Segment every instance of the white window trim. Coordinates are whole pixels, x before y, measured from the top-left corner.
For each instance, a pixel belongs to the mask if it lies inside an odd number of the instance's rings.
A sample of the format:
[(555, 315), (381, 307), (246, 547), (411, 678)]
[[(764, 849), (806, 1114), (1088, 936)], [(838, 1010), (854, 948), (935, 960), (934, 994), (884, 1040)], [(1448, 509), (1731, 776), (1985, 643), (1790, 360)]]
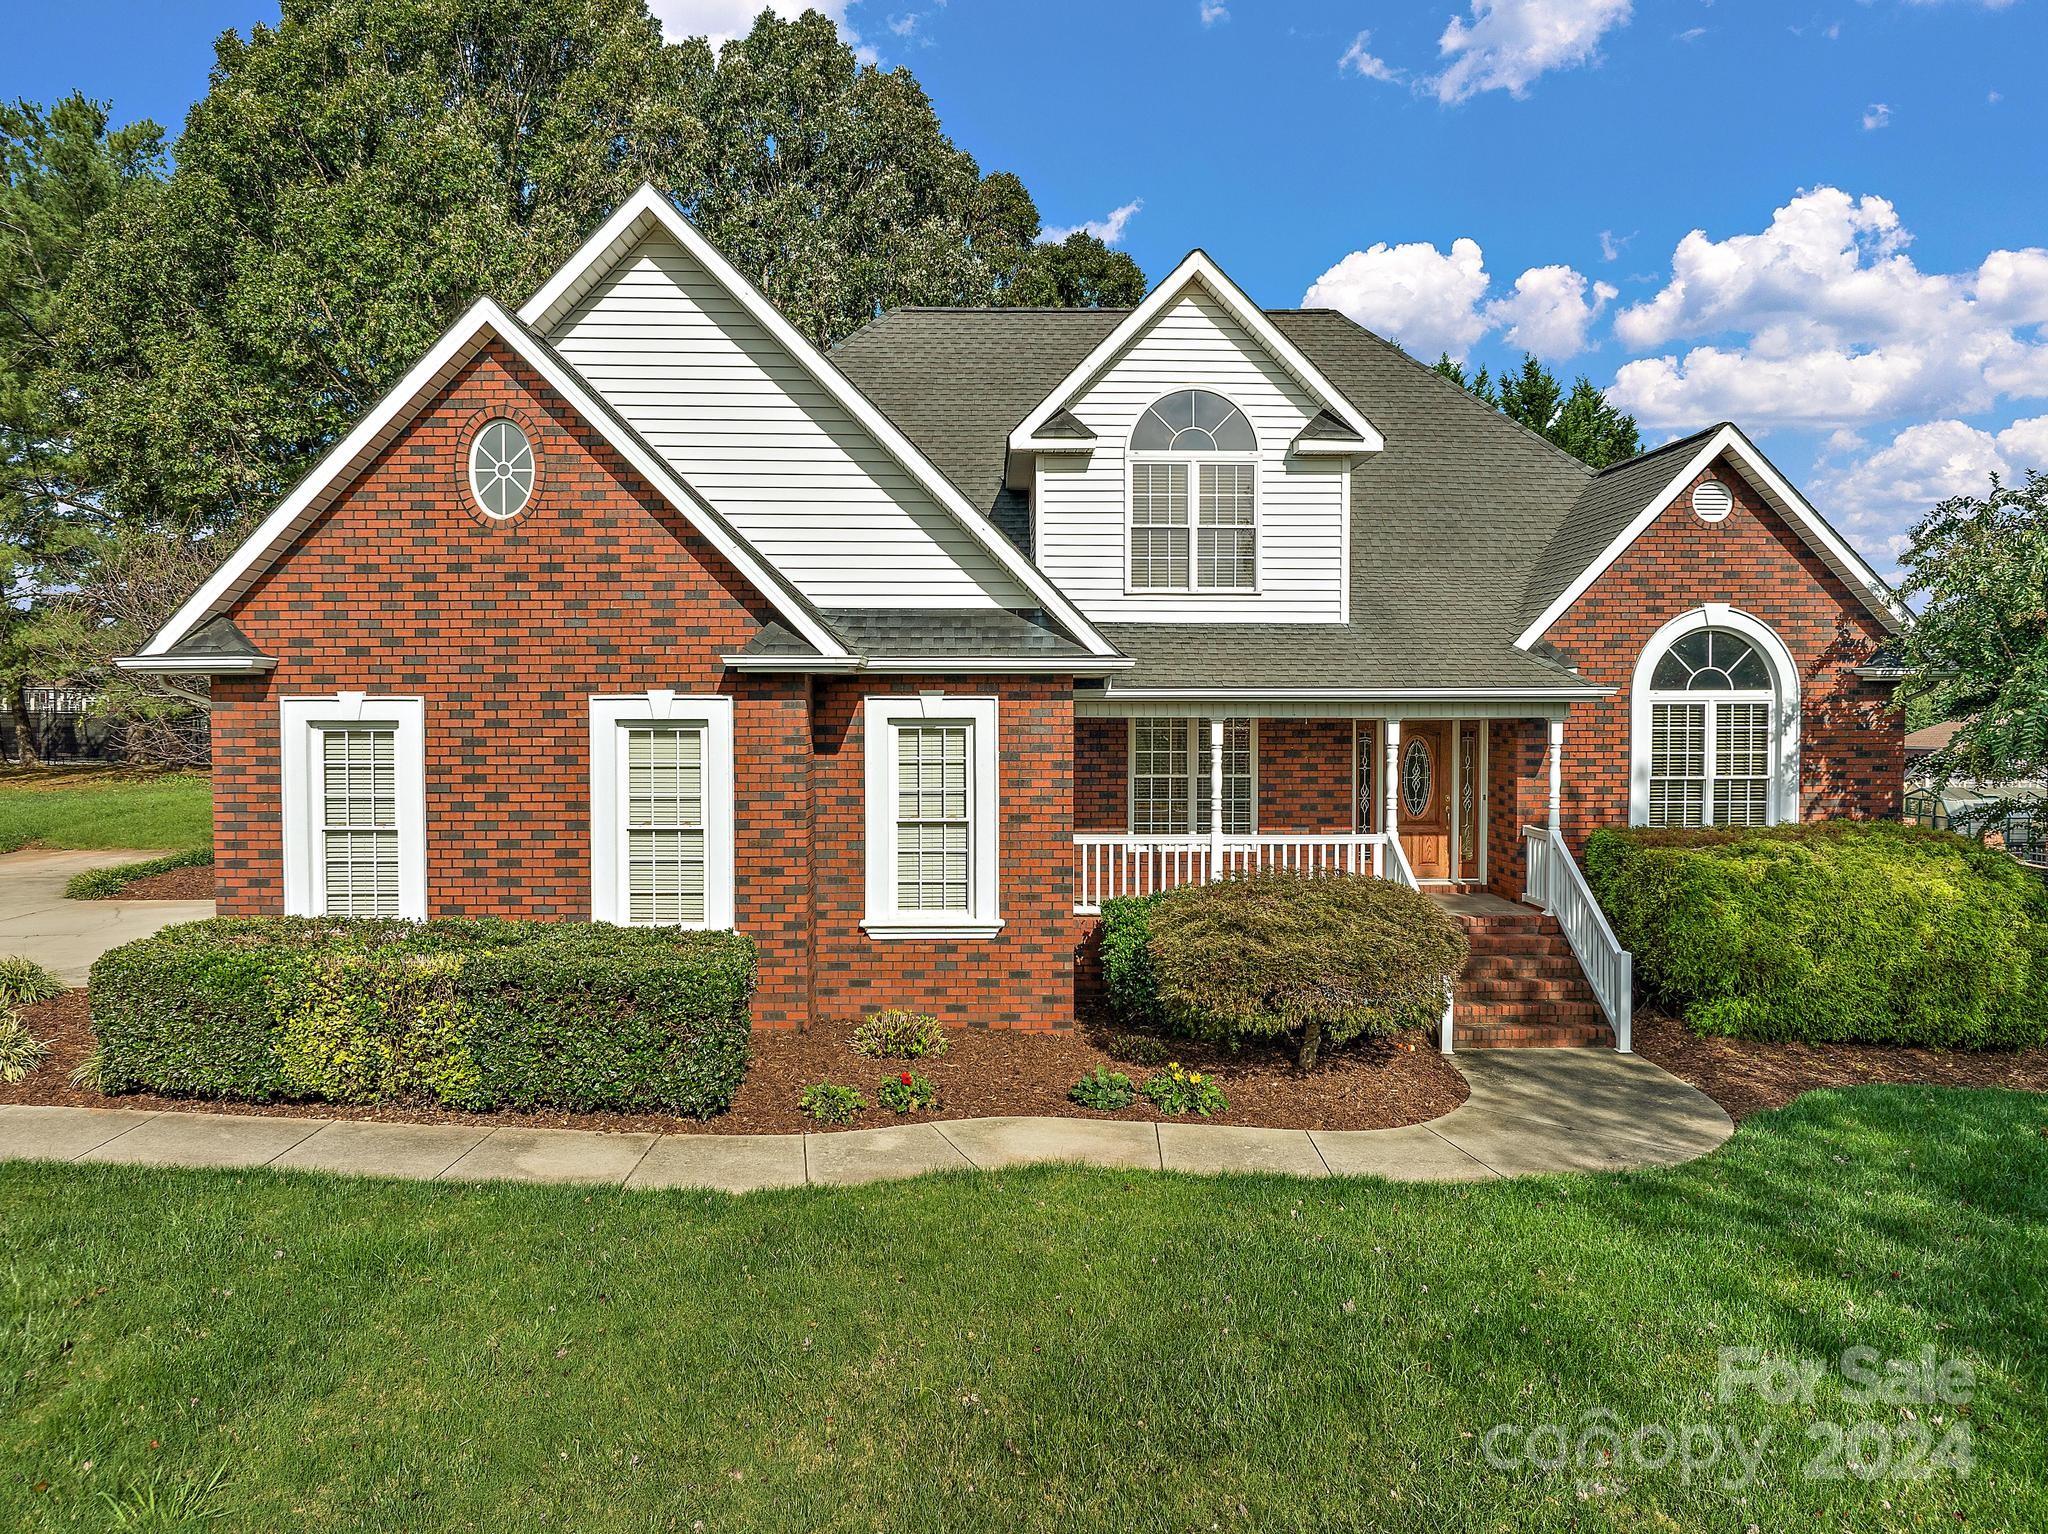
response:
[(320, 876), (318, 839), (312, 817), (320, 766), (313, 747), (323, 725), (391, 725), (394, 730), (394, 779), (400, 866), (399, 918), (423, 921), (427, 915), (424, 785), (424, 701), (418, 697), (375, 697), (358, 691), (328, 696), (288, 696), (280, 699), (280, 773), (283, 811), (284, 901), (286, 915), (324, 916), (324, 881)]
[(703, 922), (680, 924), (709, 931), (735, 926), (735, 839), (733, 756), (734, 718), (732, 698), (718, 695), (691, 696), (657, 688), (641, 694), (590, 697), (591, 906), (592, 920), (628, 926), (627, 861), (623, 853), (624, 754), (619, 748), (622, 724), (660, 722), (701, 724), (705, 730), (704, 772), (705, 912)]
[[(1180, 596), (1255, 598), (1261, 594), (1265, 548), (1262, 458), (1256, 425), (1252, 426), (1256, 446), (1249, 452), (1146, 450), (1127, 449), (1125, 454), (1123, 500), (1123, 550), (1125, 595), (1129, 597)], [(1135, 584), (1132, 551), (1135, 531), (1134, 470), (1142, 464), (1180, 464), (1188, 469), (1187, 510), (1189, 584), (1177, 586)], [(1254, 550), (1253, 577), (1249, 585), (1204, 585), (1199, 582), (1200, 489), (1201, 466), (1212, 464), (1247, 466), (1251, 469)], [(1251, 425), (1251, 417), (1233, 398), (1205, 385), (1187, 385), (1223, 399)]]
[[(983, 939), (995, 936), (1005, 925), (1000, 915), (998, 702), (994, 697), (960, 697), (930, 691), (908, 696), (868, 696), (864, 703), (866, 819), (865, 902), (864, 932), (876, 939)], [(964, 912), (906, 911), (897, 908), (896, 731), (898, 724), (964, 722), (971, 726), (970, 769), (970, 907)]]
[[(1797, 823), (1802, 817), (1800, 751), (1801, 685), (1795, 658), (1774, 630), (1754, 617), (1723, 603), (1706, 603), (1665, 623), (1649, 640), (1638, 659), (1632, 691), (1630, 776), (1630, 825), (1649, 824), (1652, 719), (1655, 702), (1761, 702), (1766, 696), (1756, 691), (1680, 694), (1656, 690), (1650, 683), (1657, 664), (1676, 641), (1701, 629), (1725, 629), (1753, 642), (1773, 673), (1773, 701), (1777, 713), (1766, 824)], [(1708, 720), (1707, 759), (1709, 777), (1707, 815), (1712, 813), (1713, 720)]]
[[(1126, 833), (1133, 836), (1164, 838), (1183, 836), (1207, 837), (1211, 832), (1208, 824), (1192, 825), (1186, 832), (1139, 832), (1135, 825), (1137, 806), (1137, 735), (1140, 723), (1178, 722), (1189, 735), (1189, 816), (1192, 823), (1201, 787), (1210, 783), (1213, 765), (1212, 750), (1207, 731), (1198, 728), (1205, 716), (1132, 716), (1128, 719), (1126, 734)], [(1249, 775), (1249, 831), (1244, 833), (1226, 832), (1226, 837), (1255, 836), (1259, 834), (1260, 785), (1259, 718), (1219, 715), (1209, 716), (1222, 719), (1225, 724), (1241, 720), (1248, 725)]]

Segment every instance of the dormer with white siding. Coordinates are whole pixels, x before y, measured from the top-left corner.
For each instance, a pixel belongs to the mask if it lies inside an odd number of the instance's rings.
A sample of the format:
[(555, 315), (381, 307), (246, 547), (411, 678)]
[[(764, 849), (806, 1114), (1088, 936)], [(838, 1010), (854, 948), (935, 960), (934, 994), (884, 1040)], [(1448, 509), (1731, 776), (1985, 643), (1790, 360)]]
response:
[(1383, 445), (1371, 425), (1201, 252), (1194, 253), (1132, 313), (1011, 434), (1009, 474), (1032, 494), (1034, 555), (1040, 568), (1096, 622), (1343, 623), (1349, 619), (1350, 468)]

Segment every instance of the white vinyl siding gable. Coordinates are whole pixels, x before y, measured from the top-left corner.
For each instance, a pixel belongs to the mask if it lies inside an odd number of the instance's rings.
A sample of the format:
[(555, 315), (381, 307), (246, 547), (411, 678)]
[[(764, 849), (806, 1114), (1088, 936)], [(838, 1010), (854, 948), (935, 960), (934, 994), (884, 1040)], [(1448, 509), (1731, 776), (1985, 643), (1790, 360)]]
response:
[(820, 607), (1036, 607), (1040, 603), (686, 251), (663, 232), (646, 237), (551, 329), (550, 342), (766, 559)]
[[(1315, 400), (1204, 288), (1192, 287), (1163, 311), (1068, 407), (1098, 438), (1091, 454), (1041, 454), (1034, 501), (1037, 564), (1095, 621), (1340, 622), (1348, 620), (1349, 476), (1346, 461), (1295, 457), (1288, 446), (1320, 407)], [(1243, 412), (1258, 433), (1255, 494), (1212, 497), (1209, 518), (1200, 517), (1203, 497), (1191, 474), (1186, 485), (1189, 577), (1206, 555), (1213, 578), (1219, 562), (1250, 560), (1255, 544), (1256, 590), (1149, 591), (1139, 573), (1132, 515), (1140, 465), (1126, 451), (1130, 434), (1145, 410), (1168, 393), (1191, 388), (1215, 391)], [(1194, 526), (1200, 520), (1213, 529), (1205, 541)], [(1247, 503), (1257, 528), (1245, 526)], [(1247, 579), (1234, 567), (1228, 579)]]

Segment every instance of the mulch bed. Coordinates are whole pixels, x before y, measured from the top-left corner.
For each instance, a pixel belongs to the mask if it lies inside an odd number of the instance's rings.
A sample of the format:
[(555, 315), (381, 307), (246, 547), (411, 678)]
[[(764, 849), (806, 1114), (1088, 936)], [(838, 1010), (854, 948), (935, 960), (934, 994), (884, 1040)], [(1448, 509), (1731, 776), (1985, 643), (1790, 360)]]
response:
[(215, 877), (213, 867), (209, 865), (172, 869), (135, 880), (108, 895), (92, 898), (123, 901), (140, 900), (210, 900), (215, 898)]
[[(856, 1086), (875, 1105), (875, 1090), (884, 1078), (913, 1067), (939, 1086), (942, 1108), (901, 1117), (874, 1105), (851, 1128), (982, 1116), (1026, 1115), (1152, 1121), (1163, 1118), (1143, 1100), (1117, 1114), (1085, 1110), (1065, 1097), (1070, 1085), (1093, 1067), (1107, 1064), (1141, 1082), (1151, 1070), (1111, 1060), (1093, 1029), (1053, 1035), (989, 1029), (950, 1030), (946, 1054), (907, 1064), (861, 1057), (843, 1043), (851, 1025), (755, 1034), (753, 1062), (731, 1111), (705, 1123), (652, 1114), (497, 1111), (481, 1114), (405, 1105), (353, 1106), (322, 1103), (244, 1103), (81, 1091), (69, 1085), (68, 1073), (92, 1048), (85, 991), (77, 989), (23, 1012), (33, 1034), (52, 1043), (52, 1055), (18, 1085), (0, 1084), (0, 1102), (391, 1121), (571, 1128), (616, 1132), (786, 1133), (824, 1128), (798, 1114), (794, 1104), (803, 1087), (825, 1080)], [(1177, 1041), (1174, 1056), (1186, 1067), (1214, 1075), (1229, 1100), (1229, 1111), (1207, 1122), (1282, 1128), (1361, 1129), (1408, 1125), (1439, 1117), (1465, 1101), (1464, 1080), (1419, 1033), (1383, 1046), (1332, 1052), (1318, 1068), (1302, 1074), (1278, 1054), (1230, 1055)]]
[(1711, 1096), (1738, 1122), (1755, 1113), (1782, 1107), (1803, 1092), (1814, 1089), (1878, 1084), (1921, 1085), (2048, 1091), (2048, 1049), (1954, 1052), (1923, 1048), (1856, 1044), (1772, 1043), (1696, 1035), (1681, 1020), (1654, 1013), (1640, 1013), (1634, 1023), (1635, 1051)]

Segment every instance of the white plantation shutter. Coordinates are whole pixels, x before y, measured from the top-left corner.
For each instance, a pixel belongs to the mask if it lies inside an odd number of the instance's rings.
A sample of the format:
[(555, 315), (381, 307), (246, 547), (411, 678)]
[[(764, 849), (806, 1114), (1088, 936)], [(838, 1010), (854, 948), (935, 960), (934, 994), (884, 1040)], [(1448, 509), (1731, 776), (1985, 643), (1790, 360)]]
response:
[(1771, 758), (1770, 705), (1758, 702), (1716, 704), (1714, 795), (1714, 819), (1717, 824), (1740, 825), (1763, 825), (1768, 823)]
[(1186, 588), (1189, 583), (1189, 517), (1188, 466), (1183, 463), (1137, 463), (1132, 467), (1132, 516), (1130, 562), (1130, 580), (1132, 587)]
[(390, 726), (331, 726), (320, 729), (320, 882), (324, 914), (346, 917), (397, 917), (400, 913), (400, 861), (396, 774), (396, 729)]
[[(1132, 721), (1130, 824), (1134, 835), (1178, 836), (1208, 833), (1212, 790), (1209, 738), (1210, 723), (1207, 719), (1163, 718)], [(1255, 744), (1251, 719), (1227, 719), (1224, 731), (1224, 832), (1235, 837), (1254, 833)]]
[(896, 726), (897, 806), (897, 904), (899, 910), (970, 910), (971, 795), (969, 785), (970, 724), (949, 722)]
[(703, 922), (706, 915), (706, 872), (704, 768), (704, 732), (701, 726), (650, 725), (625, 727), (626, 774), (625, 815), (627, 920), (634, 924), (668, 925)]
[(1703, 824), (1706, 801), (1706, 704), (1661, 702), (1652, 708), (1649, 823), (1654, 826), (1695, 826)]
[(1205, 588), (1252, 588), (1256, 583), (1254, 492), (1254, 466), (1249, 463), (1213, 463), (1200, 465), (1197, 547), (1197, 584)]

